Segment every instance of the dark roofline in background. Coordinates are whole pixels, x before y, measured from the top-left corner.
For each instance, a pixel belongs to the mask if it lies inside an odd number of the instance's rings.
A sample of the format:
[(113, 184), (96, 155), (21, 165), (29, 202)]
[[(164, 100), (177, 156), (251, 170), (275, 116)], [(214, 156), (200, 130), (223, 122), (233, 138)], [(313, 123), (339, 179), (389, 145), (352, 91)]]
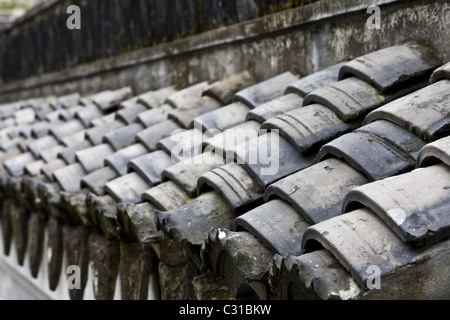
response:
[(36, 5), (35, 5), (28, 10), (27, 10), (25, 14), (15, 19), (15, 20), (10, 23), (0, 27), (0, 34), (4, 32), (7, 32), (19, 26), (32, 20), (38, 15), (50, 9), (59, 2), (64, 1), (62, 0), (47, 0), (45, 1), (36, 3)]
[[(182, 87), (203, 80), (213, 81), (246, 69), (254, 70), (255, 77), (260, 81), (287, 70), (295, 71), (303, 76), (338, 62), (347, 60), (374, 50), (410, 40), (421, 40), (429, 43), (444, 61), (449, 60), (450, 52), (437, 37), (440, 26), (431, 26), (426, 19), (427, 13), (420, 14), (418, 23), (429, 24), (422, 30), (415, 30), (416, 34), (407, 33), (408, 19), (397, 14), (401, 8), (403, 15), (408, 16), (408, 9), (415, 13), (423, 6), (434, 8), (436, 16), (445, 12), (440, 3), (424, 4), (422, 0), (409, 1), (407, 9), (400, 4), (405, 0), (391, 0), (379, 1), (382, 10), (385, 26), (397, 20), (405, 19), (405, 25), (393, 36), (390, 29), (380, 37), (381, 31), (373, 30), (369, 33), (365, 28), (365, 21), (369, 16), (365, 10), (373, 1), (360, 1), (356, 4), (349, 0), (339, 2), (328, 0), (323, 0), (305, 6), (280, 12), (255, 19), (216, 29), (151, 47), (53, 72), (33, 76), (23, 80), (3, 83), (0, 92), (3, 101), (11, 101), (33, 96), (52, 94), (62, 95), (75, 89), (85, 94), (110, 88), (118, 88), (124, 86), (122, 78), (126, 78), (126, 83), (133, 83), (133, 89), (138, 93), (176, 83)], [(258, 55), (257, 45), (270, 46), (269, 39), (275, 40), (277, 44), (276, 48), (272, 48), (275, 60), (270, 68), (259, 66), (248, 55)], [(195, 59), (202, 60), (211, 65), (209, 72), (190, 75), (185, 71), (193, 64)], [(291, 46), (298, 47), (299, 59), (297, 70), (293, 70), (291, 65), (286, 65), (295, 50)], [(332, 43), (333, 38), (329, 38), (330, 25), (339, 31), (348, 31), (346, 35), (342, 32), (341, 38)], [(220, 57), (214, 57), (214, 53), (219, 49), (229, 55), (230, 59), (226, 65)], [(131, 78), (139, 71), (147, 73), (147, 81), (137, 82)], [(109, 84), (95, 83), (98, 78), (108, 78)], [(321, 45), (321, 54), (314, 57), (313, 49)], [(313, 34), (307, 30), (310, 23), (317, 25)], [(305, 46), (301, 39), (309, 39), (313, 41)], [(364, 45), (356, 45), (355, 41), (364, 41)], [(347, 20), (340, 16), (350, 14)], [(337, 46), (343, 52), (335, 52)], [(175, 73), (176, 69), (181, 70), (181, 74)], [(162, 74), (159, 70), (170, 71)]]

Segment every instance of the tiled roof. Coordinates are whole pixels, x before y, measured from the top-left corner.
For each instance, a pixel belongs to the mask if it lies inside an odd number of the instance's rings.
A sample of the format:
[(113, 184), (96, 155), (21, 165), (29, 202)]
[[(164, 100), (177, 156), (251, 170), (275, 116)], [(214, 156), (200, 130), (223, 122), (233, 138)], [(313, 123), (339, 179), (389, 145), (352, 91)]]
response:
[[(29, 258), (33, 278), (38, 275), (45, 233), (51, 255), (47, 257), (49, 289), (57, 289), (65, 252), (67, 265), (78, 265), (82, 271), (82, 290), (69, 290), (71, 299), (82, 299), (90, 267), (96, 278), (94, 291), (96, 299), (110, 299), (114, 296), (117, 276), (121, 279), (122, 299), (146, 299), (151, 274), (158, 274), (161, 299), (187, 299), (206, 296), (200, 284), (205, 278), (217, 281), (217, 296), (221, 298), (297, 299), (448, 298), (449, 227), (450, 155), (448, 134), (450, 109), (448, 64), (443, 67), (430, 48), (414, 43), (407, 43), (374, 52), (333, 66), (302, 78), (288, 71), (259, 83), (246, 71), (214, 83), (201, 82), (179, 90), (169, 87), (135, 96), (129, 87), (83, 96), (75, 93), (62, 97), (51, 97), (5, 104), (0, 109), (2, 220), (3, 253), (8, 256), (14, 244), (18, 253), (18, 264)], [(382, 288), (370, 290), (371, 270), (379, 270)], [(425, 271), (428, 275), (417, 288), (412, 285)]]

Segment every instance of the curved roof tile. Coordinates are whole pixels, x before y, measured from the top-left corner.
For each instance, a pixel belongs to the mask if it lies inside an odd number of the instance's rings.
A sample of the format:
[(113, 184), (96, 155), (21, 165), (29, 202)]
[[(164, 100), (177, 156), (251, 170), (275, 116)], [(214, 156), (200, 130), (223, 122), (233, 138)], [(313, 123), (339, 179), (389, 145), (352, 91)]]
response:
[(416, 169), (411, 172), (361, 186), (349, 192), (344, 201), (343, 208), (348, 211), (356, 203), (360, 203), (370, 208), (384, 220), (404, 242), (419, 245), (424, 243), (437, 242), (450, 235), (450, 218), (448, 214), (450, 207), (450, 168), (443, 163), (425, 168)]
[(350, 133), (344, 135), (323, 146), (318, 153), (316, 161), (320, 161), (332, 156), (344, 159), (349, 164), (362, 172), (371, 180), (379, 180), (397, 174), (402, 173), (414, 167), (419, 150), (424, 146), (425, 142), (397, 125), (387, 121), (380, 120), (364, 126)]
[(287, 112), (268, 120), (261, 125), (261, 129), (275, 130), (279, 130), (281, 136), (285, 137), (292, 145), (296, 147), (299, 152), (305, 152), (315, 147), (320, 146), (336, 137), (352, 130), (358, 127), (358, 123), (347, 123), (338, 118), (336, 114), (328, 108), (320, 104), (313, 104)]
[(270, 185), (266, 190), (264, 196), (265, 201), (269, 201), (272, 197), (278, 197), (288, 202), (311, 224), (315, 224), (341, 214), (343, 201), (348, 192), (357, 187), (370, 182), (362, 173), (356, 170), (340, 159), (330, 158), (280, 180)]
[(403, 87), (405, 82), (414, 82), (427, 81), (433, 70), (439, 66), (441, 62), (435, 55), (432, 49), (415, 42), (409, 42), (402, 45), (393, 46), (378, 50), (359, 57), (349, 62), (342, 67), (339, 72), (339, 81), (350, 76), (355, 76), (371, 84), (383, 92), (387, 92), (391, 90), (397, 90), (398, 86)]
[(391, 121), (408, 130), (427, 141), (433, 141), (445, 135), (448, 130), (450, 123), (449, 113), (450, 111), (450, 80), (441, 80), (406, 96), (393, 101), (371, 112), (365, 119), (365, 123), (369, 123), (381, 119)]
[(450, 137), (446, 137), (435, 141), (426, 145), (421, 149), (419, 153), (417, 162), (415, 167), (424, 167), (430, 164), (437, 162), (442, 162), (449, 166), (450, 166)]
[(263, 189), (255, 182), (251, 176), (241, 165), (235, 163), (231, 163), (219, 167), (203, 174), (197, 181), (197, 191), (198, 195), (208, 190), (208, 187), (212, 188), (221, 194), (232, 208), (237, 211), (241, 208), (256, 202), (262, 198)]
[(236, 93), (233, 99), (235, 101), (239, 101), (245, 104), (252, 109), (266, 102), (274, 99), (283, 95), (286, 89), (286, 87), (298, 80), (298, 77), (288, 71), (248, 87)]
[(294, 254), (300, 254), (302, 251), (301, 243), (304, 232), (310, 225), (292, 206), (283, 200), (277, 199), (268, 202), (236, 218), (233, 223), (233, 230), (238, 231), (243, 229), (250, 232), (274, 252), (283, 254), (287, 253)]

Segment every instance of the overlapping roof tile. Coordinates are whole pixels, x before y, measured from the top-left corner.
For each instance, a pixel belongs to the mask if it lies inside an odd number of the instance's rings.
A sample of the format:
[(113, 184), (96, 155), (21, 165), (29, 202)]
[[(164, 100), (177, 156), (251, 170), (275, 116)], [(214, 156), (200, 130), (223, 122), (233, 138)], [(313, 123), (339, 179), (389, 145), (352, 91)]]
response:
[[(416, 273), (412, 267), (401, 280), (395, 277), (396, 271), (418, 263), (445, 265), (447, 261), (449, 222), (446, 218), (449, 195), (448, 100), (448, 67), (442, 67), (429, 48), (415, 42), (377, 51), (330, 67), (301, 79), (289, 71), (257, 83), (247, 71), (214, 83), (200, 82), (179, 90), (169, 87), (135, 96), (129, 87), (106, 91), (83, 97), (76, 93), (62, 97), (9, 104), (1, 108), (2, 122), (1, 162), (3, 169), (0, 186), (4, 200), (2, 214), (2, 231), (5, 254), (9, 252), (13, 237), (22, 265), (28, 241), (40, 244), (44, 227), (51, 241), (50, 248), (56, 252), (48, 262), (50, 270), (49, 287), (57, 288), (63, 249), (67, 254), (67, 262), (82, 267), (85, 287), (89, 260), (99, 280), (94, 291), (97, 298), (113, 298), (116, 278), (134, 274), (145, 282), (145, 272), (155, 272), (154, 268), (117, 270), (126, 262), (122, 251), (146, 262), (157, 258), (161, 274), (183, 274), (186, 280), (209, 270), (223, 277), (235, 298), (358, 298), (383, 296), (381, 292), (367, 291), (368, 266), (379, 267), (383, 279), (394, 286), (385, 295), (390, 296)], [(437, 282), (431, 281), (424, 286), (424, 297), (449, 296), (441, 284), (434, 296), (429, 289)], [(39, 249), (31, 247), (31, 272), (34, 277), (39, 271)], [(161, 279), (163, 297), (183, 297), (183, 291), (166, 287)], [(138, 296), (139, 287), (125, 286), (126, 296)], [(69, 293), (73, 299), (83, 298), (82, 291)], [(27, 229), (24, 224), (29, 221), (34, 228)], [(438, 269), (429, 267), (434, 276)], [(24, 198), (27, 208), (20, 207)]]

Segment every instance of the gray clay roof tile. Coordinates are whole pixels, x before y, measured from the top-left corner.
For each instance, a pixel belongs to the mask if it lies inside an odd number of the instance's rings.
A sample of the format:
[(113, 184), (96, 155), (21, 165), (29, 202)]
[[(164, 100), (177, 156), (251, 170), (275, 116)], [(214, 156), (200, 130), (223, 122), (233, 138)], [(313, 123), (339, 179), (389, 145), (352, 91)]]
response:
[(450, 80), (441, 80), (426, 87), (396, 100), (373, 111), (366, 117), (365, 122), (369, 123), (379, 119), (385, 119), (391, 121), (408, 130), (427, 141), (431, 141), (439, 138), (447, 132), (450, 119), (448, 116), (450, 111)]
[(440, 164), (429, 167), (417, 169), (407, 173), (361, 186), (351, 191), (345, 198), (343, 208), (352, 207), (352, 203), (360, 203), (372, 209), (404, 242), (416, 245), (426, 243), (436, 242), (448, 237), (450, 230), (450, 221), (448, 213), (450, 206), (450, 168), (444, 164)]
[(246, 116), (246, 121), (253, 120), (262, 123), (276, 116), (301, 107), (303, 106), (303, 98), (295, 93), (289, 93), (280, 97), (267, 102), (249, 111)]
[(161, 175), (164, 170), (174, 164), (171, 158), (165, 151), (157, 150), (133, 159), (128, 162), (127, 166), (128, 168), (128, 172), (136, 172), (150, 185), (156, 185), (161, 182)]
[(296, 147), (299, 152), (305, 152), (315, 147), (320, 146), (338, 136), (357, 128), (360, 123), (356, 122), (347, 123), (343, 121), (330, 109), (320, 104), (313, 104), (286, 112), (268, 120), (261, 125), (261, 129), (272, 130), (270, 131), (278, 130), (281, 136), (287, 139), (292, 145)]
[(141, 198), (141, 194), (150, 188), (150, 187), (146, 181), (140, 177), (140, 175), (135, 172), (131, 172), (108, 182), (105, 185), (105, 192), (114, 198), (117, 202), (136, 203), (140, 202)]
[(164, 120), (160, 122), (142, 130), (137, 133), (135, 139), (136, 141), (141, 143), (146, 146), (147, 150), (154, 151), (157, 149), (157, 145), (160, 140), (169, 136), (176, 130), (182, 129), (177, 123), (172, 120)]
[(349, 62), (340, 69), (339, 74), (339, 81), (353, 75), (371, 84), (383, 92), (396, 89), (396, 86), (402, 86), (402, 82), (423, 81), (427, 81), (433, 70), (440, 66), (441, 62), (435, 55), (431, 48), (414, 42), (410, 42), (402, 45), (393, 46), (378, 50), (357, 58)]
[(334, 65), (330, 66), (306, 76), (302, 77), (293, 83), (286, 87), (286, 93), (295, 93), (303, 97), (307, 95), (311, 92), (317, 89), (331, 84), (338, 81), (339, 70), (348, 62), (341, 62)]
[(266, 102), (274, 99), (283, 95), (286, 89), (286, 87), (298, 80), (297, 76), (288, 71), (263, 81), (259, 82), (240, 91), (236, 93), (233, 99), (235, 101), (239, 101), (247, 105), (251, 109), (256, 107)]
[(416, 167), (422, 167), (438, 162), (442, 162), (449, 166), (450, 166), (450, 137), (446, 137), (427, 144), (420, 150), (416, 164)]
[(128, 170), (127, 166), (129, 161), (135, 158), (139, 157), (143, 155), (148, 154), (148, 150), (140, 143), (136, 143), (122, 149), (106, 157), (104, 161), (105, 165), (111, 167), (118, 175), (122, 175), (126, 174)]
[(371, 180), (378, 180), (402, 173), (412, 169), (415, 165), (418, 153), (425, 143), (424, 141), (393, 123), (383, 120), (379, 120), (355, 130), (354, 132), (348, 133), (328, 143), (321, 148), (317, 156), (316, 161), (323, 160), (330, 156), (334, 156), (343, 159), (352, 166), (363, 173)]
[(109, 144), (104, 143), (102, 144), (96, 145), (89, 148), (78, 151), (75, 154), (76, 159), (83, 167), (86, 172), (91, 172), (102, 167), (104, 163), (104, 159), (115, 152)]
[(280, 198), (291, 204), (310, 224), (315, 224), (341, 214), (343, 201), (348, 192), (357, 187), (365, 184), (370, 181), (360, 172), (341, 160), (336, 158), (330, 158), (291, 175), (272, 184), (265, 191), (264, 198), (266, 202), (273, 198)]
[(81, 179), (80, 183), (81, 187), (87, 187), (90, 191), (98, 196), (101, 196), (105, 194), (104, 185), (108, 182), (116, 178), (119, 176), (115, 170), (108, 166), (105, 166), (90, 173), (86, 175)]
[[(210, 268), (224, 278), (235, 297), (268, 299), (270, 286), (278, 290), (277, 295), (299, 295), (323, 298), (359, 298), (369, 277), (366, 271), (369, 265), (380, 266), (384, 280), (401, 268), (430, 259), (446, 260), (450, 222), (446, 218), (449, 207), (449, 139), (438, 139), (448, 134), (448, 64), (441, 67), (430, 48), (413, 42), (377, 51), (324, 69), (302, 78), (288, 71), (259, 82), (248, 72), (237, 73), (211, 84), (205, 81), (177, 90), (172, 86), (135, 95), (130, 87), (103, 91), (83, 98), (78, 94), (8, 104), (1, 107), (1, 166), (5, 175), (0, 178), (0, 192), (12, 199), (3, 203), (8, 214), (19, 222), (24, 211), (14, 204), (24, 197), (33, 214), (25, 219), (44, 230), (38, 212), (49, 212), (49, 229), (54, 227), (52, 219), (57, 218), (67, 224), (61, 231), (69, 263), (87, 264), (86, 253), (91, 248), (91, 265), (106, 278), (119, 262), (119, 245), (116, 239), (138, 241), (140, 248), (158, 248), (159, 256), (164, 255), (169, 242), (201, 271)], [(104, 265), (92, 251), (100, 247), (112, 250)], [(32, 246), (29, 260), (33, 275), (38, 273), (37, 252)], [(103, 284), (95, 296), (109, 296), (112, 292)], [(93, 228), (95, 235), (90, 242), (85, 227)], [(38, 239), (38, 234), (31, 229), (30, 239)], [(18, 251), (23, 261), (25, 248), (21, 246)], [(26, 183), (32, 176), (40, 183)], [(312, 289), (310, 282), (323, 283)], [(70, 241), (76, 233), (80, 242)]]
[(303, 234), (310, 225), (294, 208), (283, 200), (277, 199), (261, 205), (236, 218), (233, 223), (233, 230), (240, 230), (244, 229), (250, 232), (254, 235), (275, 252), (283, 254), (287, 253), (294, 254), (300, 254), (302, 251), (301, 243)]

